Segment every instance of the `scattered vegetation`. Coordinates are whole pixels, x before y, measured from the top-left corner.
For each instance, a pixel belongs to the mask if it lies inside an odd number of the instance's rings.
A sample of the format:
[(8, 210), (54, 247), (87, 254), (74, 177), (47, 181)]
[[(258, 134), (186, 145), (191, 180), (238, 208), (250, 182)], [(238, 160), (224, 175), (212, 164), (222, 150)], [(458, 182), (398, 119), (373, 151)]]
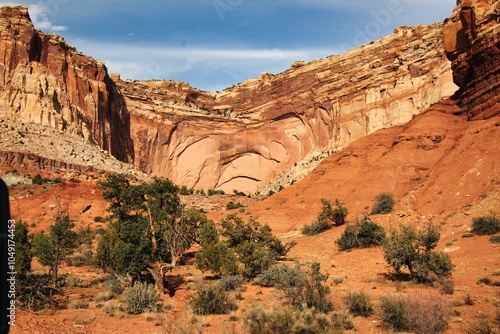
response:
[(302, 230), (302, 233), (311, 236), (316, 235), (324, 231), (329, 229), (333, 226), (339, 226), (345, 224), (345, 220), (348, 212), (347, 208), (342, 205), (337, 199), (333, 208), (330, 201), (326, 199), (321, 199), (322, 205), (322, 210), (319, 214), (316, 220), (310, 225), (305, 225)]
[(144, 272), (148, 272), (152, 276), (159, 291), (165, 294), (164, 277), (166, 272), (175, 266), (192, 243), (198, 241), (198, 230), (200, 226), (209, 222), (205, 215), (193, 209), (186, 209), (181, 203), (179, 196), (179, 188), (169, 180), (155, 177), (150, 183), (132, 185), (126, 175), (110, 174), (107, 180), (99, 182), (98, 186), (104, 190), (103, 196), (110, 204), (107, 210), (110, 214), (105, 219), (109, 224), (109, 228), (101, 235), (97, 250), (97, 257), (102, 267), (112, 273), (123, 275), (129, 275), (136, 280), (141, 280)]
[(199, 269), (204, 270), (209, 270), (217, 274), (230, 274), (228, 275), (240, 274), (246, 278), (251, 278), (255, 277), (263, 271), (267, 269), (275, 262), (278, 257), (286, 254), (293, 244), (283, 245), (277, 238), (273, 236), (270, 228), (267, 224), (263, 225), (252, 219), (247, 222), (233, 214), (222, 220), (221, 225), (222, 229), (219, 233), (215, 227), (214, 223), (208, 224), (200, 229), (202, 251), (196, 254), (196, 264)]
[(53, 275), (56, 281), (58, 278), (58, 269), (61, 263), (68, 260), (78, 246), (78, 240), (76, 232), (72, 231), (74, 224), (70, 219), (68, 214), (62, 213), (60, 212), (57, 216), (54, 224), (49, 227), (49, 233), (47, 236), (43, 231), (35, 234), (32, 242), (34, 254), (38, 257), (39, 262), (43, 265), (51, 267), (49, 273)]
[(340, 250), (346, 250), (356, 248), (367, 248), (373, 246), (381, 246), (386, 237), (385, 230), (379, 225), (373, 222), (370, 219), (366, 218), (360, 222), (346, 227), (340, 238), (335, 241)]
[(223, 190), (219, 190), (209, 189), (207, 193), (209, 197), (210, 196), (221, 195), (225, 195), (225, 192)]
[(401, 274), (401, 269), (404, 265), (410, 272), (410, 275), (419, 282), (428, 283), (435, 281), (439, 278), (449, 275), (453, 267), (450, 256), (443, 252), (433, 252), (440, 238), (439, 230), (432, 224), (428, 224), (423, 231), (418, 232), (410, 225), (402, 225), (399, 232), (393, 229), (383, 245), (384, 257), (389, 265), (395, 270), (397, 274)]
[(490, 334), (497, 333), (497, 331), (495, 331), (494, 327), (490, 320), (486, 314), (479, 314), (481, 315), (477, 316), (475, 322), (471, 323), (468, 323), (469, 331), (470, 333), (477, 334)]
[(386, 214), (390, 213), (393, 209), (395, 202), (394, 204), (394, 199), (392, 194), (390, 193), (379, 193), (375, 198), (375, 203), (372, 209), (371, 214)]
[(265, 271), (258, 275), (256, 279), (256, 283), (262, 286), (273, 287), (277, 285), (290, 286), (298, 285), (303, 278), (304, 273), (300, 269), (300, 267), (291, 267), (285, 264), (282, 265), (274, 266)]
[(234, 291), (242, 288), (243, 280), (240, 276), (232, 275), (224, 275), (226, 276), (222, 276), (218, 283), (223, 289), (225, 291)]
[[(333, 321), (331, 322), (326, 315), (317, 312), (313, 309), (308, 309), (301, 311), (285, 306), (276, 307), (271, 310), (265, 310), (258, 306), (254, 306), (246, 315), (245, 320), (245, 324), (250, 334), (291, 334), (312, 333), (323, 334), (334, 333), (331, 329)], [(345, 327), (337, 329), (351, 329), (352, 322), (348, 323), (348, 318), (342, 318), (338, 316), (335, 323), (335, 327)]]
[(29, 232), (27, 223), (20, 220), (15, 223), (14, 235), (15, 249), (15, 272), (17, 273), (18, 277), (22, 278), (29, 274), (31, 270), (32, 255), (31, 244), (31, 236), (28, 235)]
[(49, 178), (42, 178), (40, 174), (36, 174), (32, 179), (32, 184), (38, 185), (42, 185), (51, 181)]
[(194, 313), (199, 315), (220, 314), (226, 314), (235, 309), (235, 303), (230, 299), (228, 294), (221, 285), (215, 284), (217, 285), (198, 285), (196, 289), (196, 293), (190, 297), (189, 304)]
[(72, 301), (68, 304), (69, 309), (77, 310), (78, 309), (87, 309), (89, 306), (88, 300), (84, 299), (77, 299)]
[(500, 219), (493, 216), (484, 216), (482, 217), (477, 217), (473, 218), (472, 229), (472, 233), (479, 235), (492, 235), (496, 233), (500, 232)]
[(301, 310), (308, 308), (313, 308), (320, 312), (327, 313), (333, 310), (333, 305), (329, 298), (330, 291), (329, 287), (324, 284), (328, 279), (328, 275), (320, 272), (320, 263), (312, 263), (310, 270), (306, 273), (302, 272), (295, 277), (285, 276), (285, 279), (276, 283), (275, 286), (278, 289), (283, 291), (285, 296), (289, 300), (291, 304)]
[(237, 203), (233, 203), (235, 202), (231, 201), (226, 205), (226, 209), (228, 210), (232, 210), (235, 209), (242, 208), (245, 206), (239, 202)]
[(344, 297), (343, 299), (350, 312), (354, 315), (359, 316), (367, 317), (374, 313), (374, 309), (369, 295), (362, 291), (357, 292), (349, 291)]
[(153, 310), (155, 305), (159, 298), (159, 293), (154, 286), (149, 284), (140, 282), (136, 282), (132, 287), (128, 287), (123, 291), (123, 295), (125, 299), (126, 306), (125, 307), (126, 311), (130, 314), (138, 314)]
[(500, 235), (492, 235), (490, 238), (490, 242), (493, 243), (497, 244), (500, 243)]
[(420, 295), (415, 296), (389, 295), (381, 298), (382, 320), (387, 327), (396, 331), (410, 331), (420, 334), (430, 334), (443, 332), (447, 327), (451, 313), (450, 308), (442, 297), (436, 296), (430, 296), (424, 297)]

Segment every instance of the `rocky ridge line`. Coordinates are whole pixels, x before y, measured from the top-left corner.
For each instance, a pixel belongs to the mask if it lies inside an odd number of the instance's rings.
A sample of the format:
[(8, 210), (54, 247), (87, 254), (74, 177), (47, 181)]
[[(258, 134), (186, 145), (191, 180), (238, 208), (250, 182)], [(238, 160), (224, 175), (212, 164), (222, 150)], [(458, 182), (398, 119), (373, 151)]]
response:
[(333, 56), (306, 64), (300, 61), (281, 74), (264, 74), (216, 94), (195, 89), (186, 84), (169, 81), (121, 81), (118, 75), (109, 76), (103, 63), (78, 53), (59, 36), (45, 34), (35, 30), (25, 7), (2, 7), (0, 14), (0, 79), (0, 117), (18, 122), (41, 124), (83, 137), (88, 143), (97, 145), (122, 161), (133, 162), (137, 168), (149, 174), (168, 177), (179, 184), (197, 188), (252, 192), (311, 154), (342, 149), (354, 141), (379, 129), (404, 124), (431, 105), (453, 94), (457, 88), (452, 82), (450, 64), (444, 54), (442, 39), (442, 24), (399, 28), (390, 36), (352, 50), (343, 55)]

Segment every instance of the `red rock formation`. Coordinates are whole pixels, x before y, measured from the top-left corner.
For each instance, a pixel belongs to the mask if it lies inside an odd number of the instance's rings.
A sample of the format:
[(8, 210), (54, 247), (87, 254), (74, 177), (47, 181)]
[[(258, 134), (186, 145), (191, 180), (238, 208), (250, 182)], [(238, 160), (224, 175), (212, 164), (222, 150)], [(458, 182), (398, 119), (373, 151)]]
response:
[(460, 88), (456, 96), (462, 113), (466, 113), (470, 119), (484, 119), (500, 114), (500, 1), (494, 0), (465, 0), (456, 9), (453, 16), (449, 19), (444, 29), (444, 37), (446, 54), (452, 63), (454, 81)]
[(441, 24), (396, 29), (393, 35), (353, 50), (343, 55), (334, 56), (307, 64), (297, 63), (285, 72), (277, 75), (267, 74), (234, 86), (218, 94), (197, 91), (185, 84), (169, 82), (119, 82), (118, 85), (124, 94), (132, 117), (132, 129), (138, 166), (149, 173), (168, 176), (178, 183), (201, 188), (220, 188), (226, 190), (253, 191), (314, 151), (335, 151), (347, 146), (354, 141), (379, 129), (404, 124), (432, 104), (452, 95), (457, 88), (452, 82), (450, 65), (445, 56), (442, 44)]
[(73, 48), (67, 45), (62, 37), (43, 33), (34, 29), (26, 7), (1, 7), (0, 12), (0, 88), (0, 112), (2, 117), (24, 122), (32, 122), (79, 134), (91, 142), (95, 142), (121, 160), (133, 160), (132, 144), (129, 137), (129, 116), (120, 94), (115, 85), (108, 75), (104, 64), (79, 53)]
[(24, 122), (33, 122), (76, 133), (108, 150), (119, 159), (134, 162), (137, 167), (151, 174), (169, 177), (175, 182), (190, 187), (253, 191), (312, 152), (338, 150), (379, 129), (404, 124), (431, 105), (453, 94), (457, 87), (452, 82), (450, 64), (444, 55), (441, 24), (396, 29), (393, 35), (360, 47), (346, 53), (306, 64), (297, 61), (289, 70), (277, 75), (264, 74), (217, 94), (197, 90), (184, 83), (166, 81), (122, 82), (117, 75), (110, 79), (103, 64), (81, 54), (66, 44), (61, 37), (35, 31), (25, 7), (5, 8), (0, 13), (0, 71), (0, 110), (7, 118)]

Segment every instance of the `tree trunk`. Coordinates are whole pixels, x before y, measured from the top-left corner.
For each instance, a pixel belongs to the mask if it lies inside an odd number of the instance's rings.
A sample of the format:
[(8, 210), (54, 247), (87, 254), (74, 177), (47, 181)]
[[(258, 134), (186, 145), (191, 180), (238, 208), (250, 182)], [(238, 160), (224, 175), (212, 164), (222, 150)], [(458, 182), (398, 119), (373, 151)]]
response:
[(153, 263), (150, 263), (147, 268), (153, 277), (157, 290), (164, 294), (168, 293), (165, 287), (165, 283), (164, 278), (167, 271), (171, 271), (172, 269), (171, 265), (163, 263), (157, 262)]

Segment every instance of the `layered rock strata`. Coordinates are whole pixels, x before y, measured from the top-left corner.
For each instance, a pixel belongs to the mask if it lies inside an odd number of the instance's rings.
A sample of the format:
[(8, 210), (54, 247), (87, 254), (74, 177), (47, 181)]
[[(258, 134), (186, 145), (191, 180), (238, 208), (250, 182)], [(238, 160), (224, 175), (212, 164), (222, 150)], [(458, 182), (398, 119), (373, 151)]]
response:
[(155, 81), (129, 82), (117, 81), (132, 116), (132, 129), (138, 166), (149, 173), (167, 176), (177, 182), (191, 187), (247, 191), (252, 191), (315, 151), (329, 152), (339, 150), (356, 140), (379, 129), (404, 124), (432, 104), (452, 95), (455, 91), (449, 63), (444, 55), (441, 25), (397, 28), (393, 35), (360, 47), (347, 53), (308, 63), (298, 62), (285, 72), (275, 75), (266, 73), (225, 90), (217, 94), (197, 91), (185, 84), (180, 83)]
[(150, 174), (169, 177), (176, 183), (196, 188), (253, 191), (313, 152), (336, 151), (379, 129), (404, 124), (432, 104), (452, 95), (455, 91), (449, 62), (444, 55), (441, 24), (398, 28), (392, 35), (342, 54), (307, 63), (298, 61), (282, 74), (264, 74), (216, 94), (195, 89), (184, 83), (168, 81), (122, 81), (118, 75), (109, 77), (104, 64), (81, 54), (66, 44), (62, 38), (35, 30), (24, 7), (3, 7), (0, 17), (0, 116), (14, 121), (36, 123), (80, 135), (123, 161), (128, 161)]
[(129, 161), (133, 159), (132, 142), (129, 135), (130, 122), (128, 113), (122, 97), (115, 85), (108, 75), (104, 64), (80, 53), (66, 43), (62, 37), (43, 33), (35, 29), (31, 21), (26, 7), (2, 7), (0, 11), (0, 117), (21, 122), (40, 124), (82, 136), (91, 143), (95, 143), (121, 160)]
[(453, 75), (454, 81), (460, 88), (456, 95), (462, 113), (466, 113), (470, 119), (487, 119), (500, 113), (500, 1), (494, 0), (468, 0), (460, 2), (444, 28), (444, 38), (446, 54), (452, 62)]

